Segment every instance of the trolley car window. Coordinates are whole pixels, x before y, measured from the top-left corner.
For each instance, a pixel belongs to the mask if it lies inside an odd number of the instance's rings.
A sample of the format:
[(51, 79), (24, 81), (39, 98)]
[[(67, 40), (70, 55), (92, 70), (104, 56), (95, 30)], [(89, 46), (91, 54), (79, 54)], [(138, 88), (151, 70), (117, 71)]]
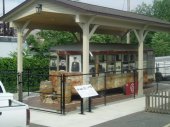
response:
[(0, 88), (0, 93), (3, 93), (1, 86)]
[(135, 57), (134, 54), (131, 54), (130, 57), (130, 61), (133, 62), (135, 61)]
[(116, 61), (121, 61), (121, 54), (117, 54), (116, 57)]
[(99, 55), (99, 62), (105, 62), (106, 60), (104, 55)]
[(123, 55), (123, 62), (128, 63), (128, 55)]

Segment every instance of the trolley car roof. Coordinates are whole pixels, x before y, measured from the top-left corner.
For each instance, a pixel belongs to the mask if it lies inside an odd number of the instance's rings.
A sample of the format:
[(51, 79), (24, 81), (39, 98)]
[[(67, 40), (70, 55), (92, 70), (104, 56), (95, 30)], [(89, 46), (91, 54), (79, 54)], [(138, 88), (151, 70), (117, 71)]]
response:
[[(116, 34), (122, 36), (128, 32), (130, 30), (137, 29), (143, 29), (144, 27), (149, 31), (162, 31), (169, 32), (170, 30), (170, 23), (162, 20), (151, 17), (146, 17), (148, 16), (141, 15), (134, 13), (123, 11), (118, 10), (105, 7), (98, 6), (69, 0), (27, 0), (21, 4), (0, 18), (0, 20), (22, 25), (29, 21), (30, 22), (28, 26), (26, 27), (29, 29), (50, 29), (66, 31), (75, 32), (80, 32), (82, 31), (80, 27), (77, 23), (77, 22), (82, 23), (86, 22), (91, 18), (93, 18), (91, 25), (95, 24), (99, 25), (98, 30), (97, 28), (96, 33), (112, 34)], [(40, 12), (35, 11), (40, 7), (41, 4), (43, 10), (39, 10)]]
[[(139, 51), (137, 49), (138, 45), (134, 44), (117, 44), (119, 43), (111, 44), (104, 44), (94, 43), (90, 43), (90, 52), (93, 52), (95, 54), (100, 54), (102, 53), (107, 54), (122, 53), (135, 52)], [(59, 54), (81, 54), (82, 52), (82, 45), (80, 44), (69, 44), (65, 45), (59, 45), (55, 47), (53, 47), (49, 50), (52, 52), (57, 52)], [(145, 46), (144, 51), (154, 51), (151, 48), (146, 47)]]

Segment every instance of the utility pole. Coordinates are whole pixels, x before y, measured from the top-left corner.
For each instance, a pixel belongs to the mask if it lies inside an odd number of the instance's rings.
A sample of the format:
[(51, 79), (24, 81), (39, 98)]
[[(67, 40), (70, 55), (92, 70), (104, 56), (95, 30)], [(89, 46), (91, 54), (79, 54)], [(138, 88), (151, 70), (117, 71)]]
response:
[[(6, 29), (5, 22), (3, 22), (3, 34), (5, 37)], [(3, 2), (3, 17), (5, 14), (5, 0), (1, 1)]]
[[(127, 44), (130, 44), (130, 30), (127, 34)], [(130, 12), (130, 0), (127, 0), (127, 11)]]
[(3, 15), (5, 15), (5, 0), (3, 0)]

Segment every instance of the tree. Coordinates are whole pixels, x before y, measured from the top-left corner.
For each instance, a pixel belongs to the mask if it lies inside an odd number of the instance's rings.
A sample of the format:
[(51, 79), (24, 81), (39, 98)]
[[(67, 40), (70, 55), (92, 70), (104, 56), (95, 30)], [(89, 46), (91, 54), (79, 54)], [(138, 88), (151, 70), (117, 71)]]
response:
[[(135, 10), (132, 11), (142, 15), (153, 17), (154, 15), (154, 11), (153, 6), (149, 4), (148, 6), (147, 4), (143, 2), (142, 4), (137, 6), (135, 9)], [(150, 48), (151, 46), (151, 44), (152, 38), (155, 32), (149, 32), (146, 37), (144, 41), (145, 45), (149, 46)], [(135, 37), (134, 32), (131, 36), (131, 39), (133, 43), (136, 42), (137, 42), (136, 35)]]
[[(159, 32), (161, 33), (155, 33), (152, 40), (152, 48), (154, 49), (156, 57), (157, 56), (165, 56), (170, 55), (170, 34), (168, 33), (163, 33)], [(153, 8), (154, 12), (154, 16), (161, 19), (166, 21), (170, 21), (170, 0), (154, 0)]]
[(95, 43), (116, 43), (121, 42), (121, 40), (119, 36), (111, 35), (98, 34), (94, 34), (90, 40), (90, 42)]
[(153, 8), (154, 14), (154, 16), (163, 20), (170, 21), (170, 12), (169, 14), (170, 10), (170, 0), (154, 0)]
[(152, 5), (149, 4), (148, 6), (147, 4), (143, 2), (142, 4), (137, 6), (135, 10), (133, 10), (133, 12), (137, 12), (136, 13), (148, 16), (154, 16), (154, 10), (152, 6)]
[[(170, 0), (154, 0), (153, 6), (149, 5), (147, 5), (144, 3), (141, 4), (143, 5), (139, 5), (135, 10), (136, 13), (141, 14), (148, 16), (150, 16), (158, 18), (163, 20), (170, 21)], [(170, 40), (170, 35), (166, 33), (160, 33), (162, 32), (157, 33), (153, 32), (148, 32), (150, 33), (146, 36), (145, 43), (146, 44), (153, 48), (156, 56), (161, 56), (170, 55), (170, 44), (169, 46)]]
[(72, 33), (66, 32), (60, 31), (62, 32), (50, 30), (43, 30), (39, 32), (35, 35), (30, 35), (27, 39), (27, 43), (30, 49), (31, 50), (35, 52), (39, 56), (43, 56), (44, 53), (49, 52), (49, 49), (54, 46), (62, 44), (73, 43), (74, 43), (76, 39), (75, 38)]
[(152, 40), (152, 47), (154, 51), (156, 56), (166, 56), (170, 55), (170, 34), (168, 33), (155, 33)]
[[(30, 50), (34, 51), (39, 56), (43, 56), (44, 53), (49, 52), (49, 49), (52, 47), (63, 44), (74, 43), (78, 43), (80, 40), (77, 39), (81, 37), (80, 36), (78, 33), (74, 33), (59, 31), (47, 30), (43, 30), (34, 35), (30, 35), (27, 39), (27, 45), (29, 46)], [(96, 43), (114, 43), (121, 42), (121, 40), (119, 36), (109, 35), (98, 34), (94, 34), (90, 40), (91, 42)]]
[(38, 48), (38, 43), (34, 35), (29, 35), (27, 39), (26, 40), (27, 44), (31, 49), (33, 47)]

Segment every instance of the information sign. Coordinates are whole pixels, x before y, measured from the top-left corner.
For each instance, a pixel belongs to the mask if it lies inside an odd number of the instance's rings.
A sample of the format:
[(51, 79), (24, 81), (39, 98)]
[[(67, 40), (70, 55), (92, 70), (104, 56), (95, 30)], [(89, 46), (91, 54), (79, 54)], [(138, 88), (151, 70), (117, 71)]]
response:
[(90, 84), (86, 85), (74, 86), (74, 87), (78, 93), (81, 97), (82, 98), (86, 98), (91, 97), (99, 95), (98, 94), (92, 86), (93, 85)]

